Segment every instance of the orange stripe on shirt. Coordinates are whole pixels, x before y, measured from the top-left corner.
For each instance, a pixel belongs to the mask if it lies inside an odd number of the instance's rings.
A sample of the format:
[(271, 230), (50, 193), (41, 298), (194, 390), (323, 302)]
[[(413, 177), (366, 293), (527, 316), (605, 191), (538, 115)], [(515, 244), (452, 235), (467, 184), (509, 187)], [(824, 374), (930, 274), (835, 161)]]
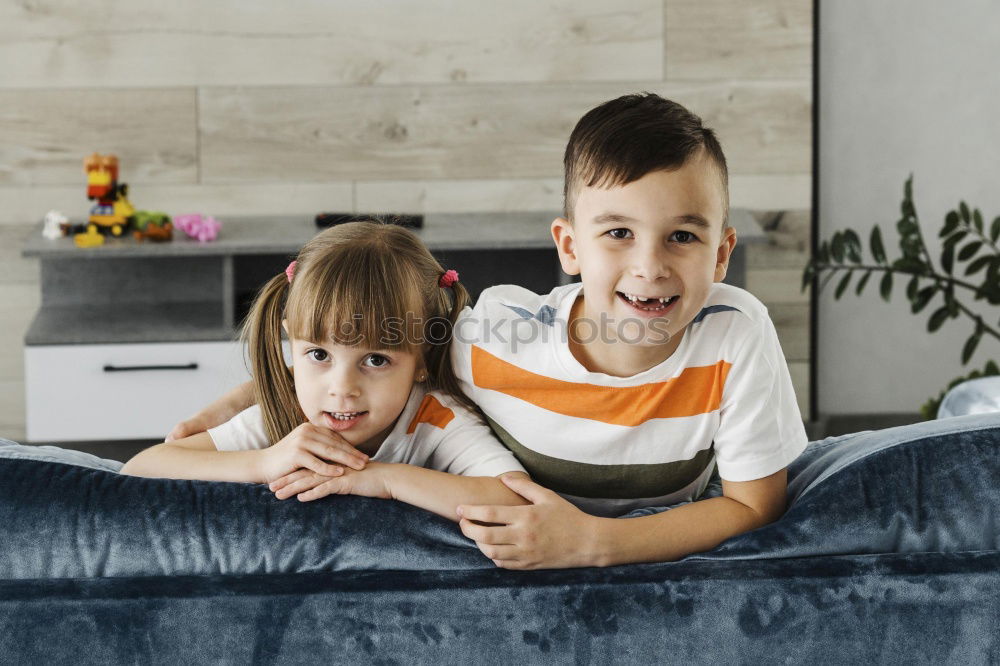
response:
[(501, 359), (474, 345), (472, 349), (472, 372), (474, 385), (482, 388), (497, 391), (559, 414), (626, 426), (637, 426), (651, 419), (693, 416), (719, 409), (726, 377), (732, 364), (721, 360), (713, 365), (686, 368), (678, 377), (669, 380), (632, 387), (612, 387), (558, 380), (533, 373)]
[(424, 397), (418, 410), (408, 427), (407, 434), (412, 434), (420, 423), (427, 423), (443, 430), (454, 418), (454, 412), (450, 409), (444, 406), (433, 396), (429, 394)]

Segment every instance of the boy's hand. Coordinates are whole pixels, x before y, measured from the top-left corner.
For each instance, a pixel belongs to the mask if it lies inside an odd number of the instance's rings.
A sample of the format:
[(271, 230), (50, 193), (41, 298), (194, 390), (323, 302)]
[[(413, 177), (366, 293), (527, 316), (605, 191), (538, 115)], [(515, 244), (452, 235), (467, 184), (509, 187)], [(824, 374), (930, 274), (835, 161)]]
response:
[(278, 442), (261, 451), (260, 475), (268, 482), (278, 479), (300, 469), (306, 469), (328, 477), (340, 476), (344, 471), (343, 467), (330, 463), (337, 463), (359, 470), (364, 469), (369, 457), (358, 450), (337, 433), (327, 428), (316, 426), (308, 422), (300, 425)]
[(526, 506), (458, 506), (458, 513), (462, 518), (459, 524), (463, 534), (476, 542), (480, 550), (498, 566), (509, 569), (563, 568), (593, 566), (592, 544), (597, 519), (581, 511), (555, 493), (523, 477), (503, 475), (500, 480), (509, 488), (532, 503)]
[(271, 482), (269, 486), (277, 498), (282, 500), (297, 495), (300, 501), (311, 501), (333, 494), (354, 495), (387, 499), (391, 499), (391, 495), (383, 473), (384, 466), (373, 462), (363, 471), (344, 469), (342, 475), (333, 477), (320, 474), (307, 469), (300, 469)]

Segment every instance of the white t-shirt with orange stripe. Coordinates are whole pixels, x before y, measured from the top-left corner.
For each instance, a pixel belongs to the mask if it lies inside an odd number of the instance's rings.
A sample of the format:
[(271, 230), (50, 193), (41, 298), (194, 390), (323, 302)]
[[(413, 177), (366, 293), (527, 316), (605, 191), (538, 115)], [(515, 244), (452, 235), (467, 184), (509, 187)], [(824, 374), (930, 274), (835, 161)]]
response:
[[(437, 391), (427, 391), (418, 385), (414, 385), (407, 402), (394, 427), (371, 460), (389, 463), (405, 463), (465, 476), (495, 476), (511, 471), (525, 471), (511, 452), (498, 442), (486, 424), (475, 414), (447, 395)], [(259, 406), (255, 405), (238, 414), (229, 421), (208, 431), (217, 449), (223, 451), (262, 449), (272, 445), (267, 436)]]
[(807, 439), (786, 363), (766, 307), (747, 291), (721, 283), (714, 284), (704, 307), (687, 329), (676, 351), (659, 365), (629, 378), (588, 371), (570, 352), (567, 335), (570, 310), (583, 288), (579, 283), (559, 287), (543, 296), (517, 286), (503, 285), (484, 290), (474, 309), (466, 308), (456, 325), (451, 359), (463, 389), (481, 408), (496, 433), (536, 482), (553, 490), (586, 511), (601, 516), (619, 515), (640, 507), (668, 505), (697, 498), (706, 487), (716, 464), (723, 480), (746, 481), (765, 477), (786, 467), (806, 447)]

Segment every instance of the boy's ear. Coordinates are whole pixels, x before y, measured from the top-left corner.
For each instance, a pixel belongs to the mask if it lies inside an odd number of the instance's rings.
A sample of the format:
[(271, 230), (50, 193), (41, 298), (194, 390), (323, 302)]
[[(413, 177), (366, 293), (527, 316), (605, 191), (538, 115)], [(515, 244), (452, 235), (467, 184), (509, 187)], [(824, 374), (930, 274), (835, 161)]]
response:
[(716, 264), (714, 278), (714, 282), (720, 282), (724, 279), (726, 275), (731, 254), (737, 243), (737, 236), (736, 231), (732, 226), (724, 230), (717, 252)]
[(580, 274), (579, 264), (576, 251), (573, 226), (569, 221), (559, 216), (552, 222), (550, 230), (557, 250), (562, 269), (567, 275), (576, 275)]

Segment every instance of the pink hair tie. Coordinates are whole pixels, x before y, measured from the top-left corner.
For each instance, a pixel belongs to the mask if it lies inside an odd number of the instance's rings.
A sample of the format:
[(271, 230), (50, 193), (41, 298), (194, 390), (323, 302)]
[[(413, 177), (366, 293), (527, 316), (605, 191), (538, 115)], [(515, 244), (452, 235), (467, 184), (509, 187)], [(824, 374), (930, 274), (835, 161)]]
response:
[(451, 287), (458, 281), (459, 275), (455, 270), (448, 270), (439, 278), (439, 286), (443, 288)]
[(291, 283), (293, 279), (297, 265), (297, 261), (292, 260), (285, 270), (285, 274), (287, 278), (289, 283)]

